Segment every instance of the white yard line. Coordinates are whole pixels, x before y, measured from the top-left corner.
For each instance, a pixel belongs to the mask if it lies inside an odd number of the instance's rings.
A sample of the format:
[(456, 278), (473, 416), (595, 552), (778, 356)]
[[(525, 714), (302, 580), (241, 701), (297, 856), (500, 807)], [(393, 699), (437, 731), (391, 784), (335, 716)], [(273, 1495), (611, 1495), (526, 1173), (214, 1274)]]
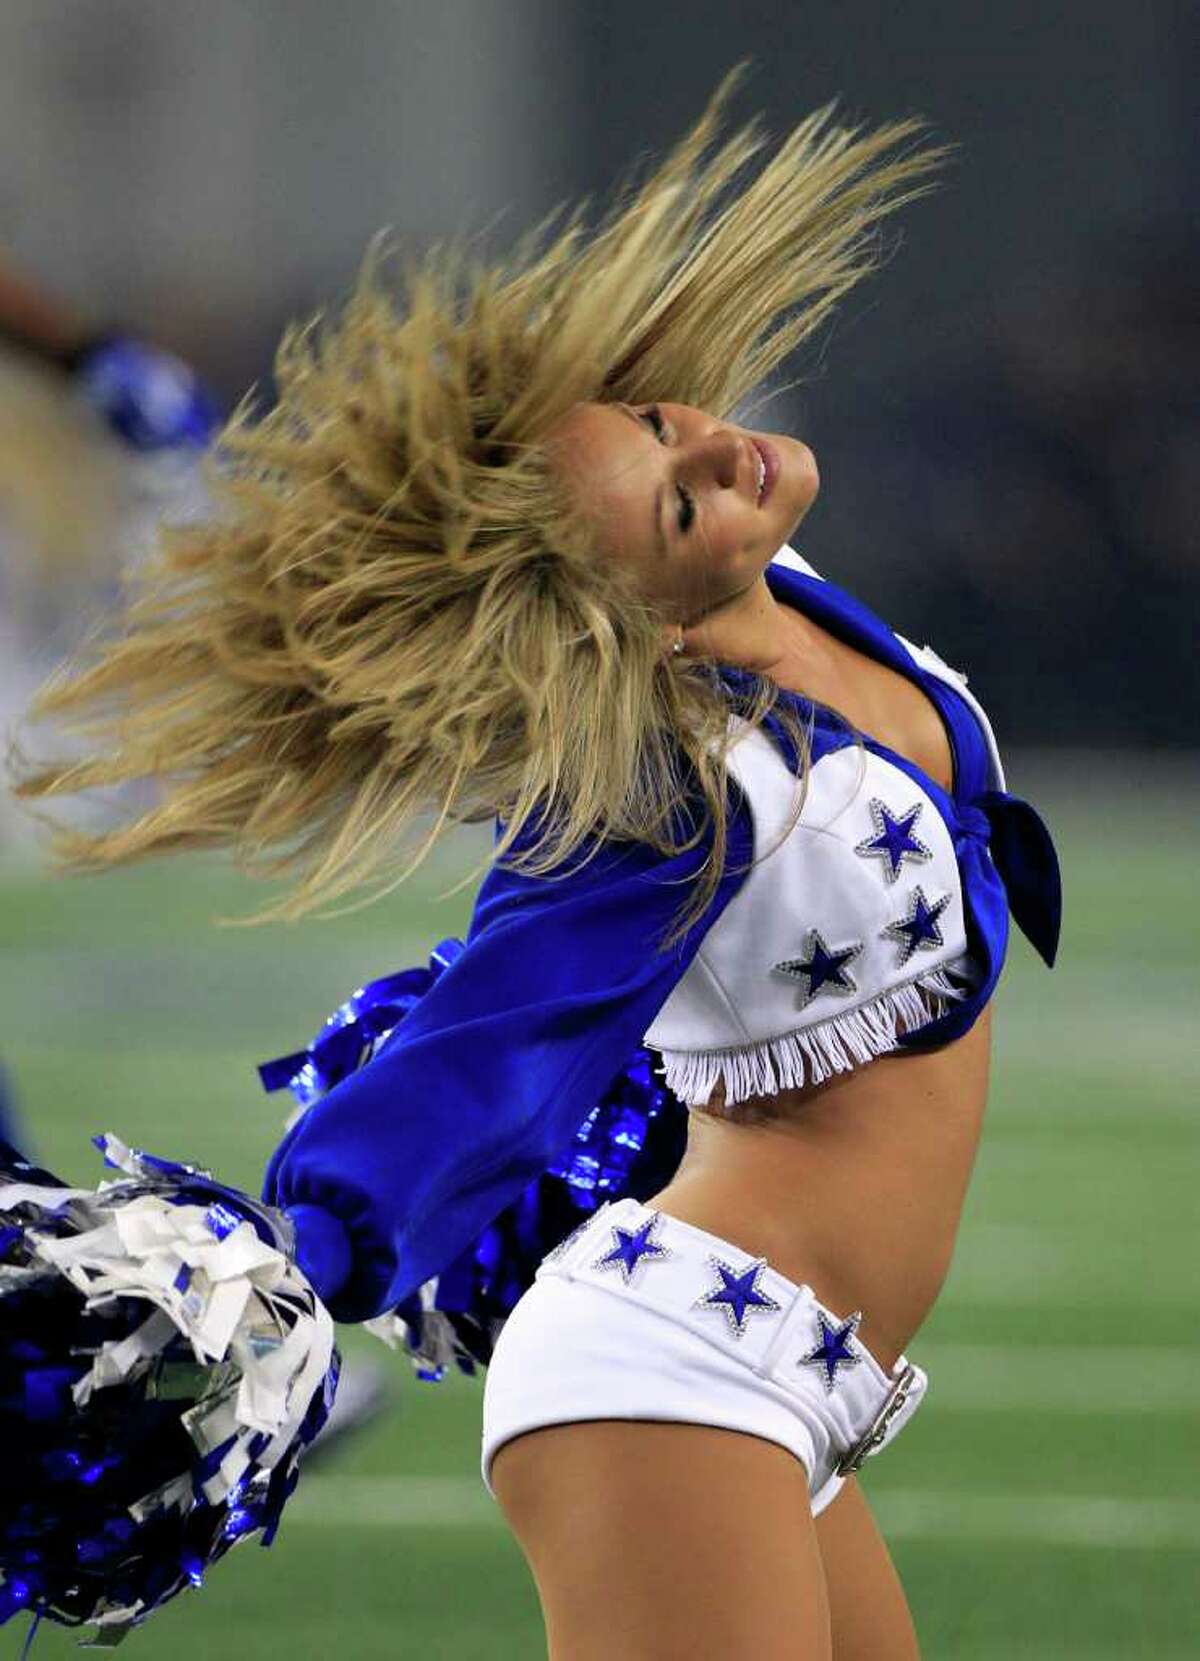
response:
[(371, 1526), (435, 1528), (472, 1526), (504, 1526), (504, 1517), (482, 1483), (482, 1477), (431, 1477), (393, 1478), (317, 1476), (305, 1477), (302, 1472), (300, 1483), (284, 1514), (283, 1529), (290, 1523), (343, 1528), (356, 1525)]
[(1009, 1495), (882, 1490), (869, 1496), (882, 1531), (891, 1537), (917, 1539), (964, 1539), (981, 1542), (1002, 1540), (1056, 1546), (1196, 1549), (1200, 1544), (1200, 1503), (1184, 1500), (1131, 1500), (1115, 1496)]
[(930, 1379), (927, 1402), (958, 1410), (993, 1410), (1066, 1413), (1192, 1411), (1200, 1394), (1200, 1351), (1179, 1347), (1130, 1349), (1080, 1346), (1018, 1347), (922, 1342), (919, 1334), (906, 1352), (909, 1360), (923, 1367)]
[[(1126, 1082), (1133, 1091), (1151, 1081), (1156, 1087), (1174, 1090), (1194, 1085), (1200, 1075), (1192, 1014), (1164, 1015), (1138, 1009), (1135, 1028), (1130, 1026), (1128, 1008), (1123, 1013), (1115, 1003), (1110, 1009), (1081, 1020), (1065, 1015), (1058, 1029), (1048, 1036), (1029, 1023), (1009, 1017), (1007, 1028), (997, 1036), (995, 1050), (997, 1079), (1003, 1078), (1006, 1065), (1035, 1071), (1050, 1094), (1055, 1077), (1103, 1078), (1109, 1087)], [(1131, 1132), (1139, 1120), (1177, 1117), (1195, 1123), (1195, 1108), (1143, 1100), (1131, 1093), (1129, 1112)], [(1047, 1111), (1068, 1120), (1089, 1110), (1085, 1107), (1069, 1108), (1049, 1096)], [(1123, 1041), (1119, 1055), (1112, 1048), (1112, 1032), (1121, 1029), (1122, 1017), (1129, 1031), (1128, 1043)], [(992, 1121), (1003, 1126), (1005, 1114), (1002, 1102), (990, 1108)]]
[[(1200, 1546), (1200, 1502), (1170, 1500), (1127, 1500), (1116, 1496), (982, 1495), (966, 1492), (878, 1490), (866, 1485), (881, 1528), (890, 1538), (995, 1541), (1056, 1546), (1195, 1549)], [(391, 1478), (316, 1476), (303, 1480), (285, 1514), (284, 1526), (431, 1528), (478, 1526), (504, 1528), (503, 1516), (477, 1477)]]
[[(1169, 1276), (1152, 1275), (1151, 1248), (1136, 1236), (1129, 1251), (1124, 1251), (1119, 1234), (1110, 1229), (1107, 1235), (1099, 1227), (1031, 1220), (1011, 1223), (967, 1223), (957, 1244), (952, 1271), (940, 1296), (938, 1306), (1005, 1306), (1068, 1302), (1077, 1308), (1111, 1305), (1117, 1287), (1123, 1293), (1136, 1283), (1136, 1304), (1179, 1307), (1180, 1292)], [(1172, 1268), (1191, 1247), (1189, 1234), (1172, 1219), (1155, 1229), (1152, 1254)]]

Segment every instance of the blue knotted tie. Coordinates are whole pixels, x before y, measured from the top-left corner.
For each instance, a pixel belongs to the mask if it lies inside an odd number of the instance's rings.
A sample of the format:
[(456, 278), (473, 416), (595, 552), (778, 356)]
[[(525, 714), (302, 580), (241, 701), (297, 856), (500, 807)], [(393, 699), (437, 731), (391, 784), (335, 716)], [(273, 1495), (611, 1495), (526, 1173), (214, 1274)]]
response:
[(1060, 935), (1062, 906), (1061, 874), (1056, 851), (1047, 826), (1030, 803), (1006, 791), (990, 789), (978, 793), (963, 804), (955, 804), (959, 827), (953, 838), (959, 859), (985, 845), (1005, 888), (1009, 911), (1027, 938), (1048, 966), (1054, 965)]

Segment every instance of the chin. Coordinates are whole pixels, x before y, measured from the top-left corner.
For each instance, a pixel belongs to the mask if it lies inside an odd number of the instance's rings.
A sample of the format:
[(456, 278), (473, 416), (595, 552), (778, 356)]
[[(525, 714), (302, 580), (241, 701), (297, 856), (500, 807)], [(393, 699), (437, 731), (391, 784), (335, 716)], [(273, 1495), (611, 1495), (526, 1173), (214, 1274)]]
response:
[(811, 509), (819, 493), (821, 481), (816, 462), (811, 449), (801, 441), (794, 441), (801, 453), (795, 473), (778, 481), (782, 485), (791, 485), (793, 491), (791, 505), (791, 525), (784, 539), (787, 540)]
[(810, 493), (809, 502), (815, 497), (820, 487), (820, 477), (817, 463), (814, 453), (804, 441), (793, 438), (789, 441), (798, 453), (798, 472), (803, 476), (805, 484)]
[(815, 488), (804, 497), (799, 507), (792, 506), (790, 518), (786, 518), (780, 539), (781, 543), (791, 541), (797, 529), (806, 518), (816, 499), (817, 492)]

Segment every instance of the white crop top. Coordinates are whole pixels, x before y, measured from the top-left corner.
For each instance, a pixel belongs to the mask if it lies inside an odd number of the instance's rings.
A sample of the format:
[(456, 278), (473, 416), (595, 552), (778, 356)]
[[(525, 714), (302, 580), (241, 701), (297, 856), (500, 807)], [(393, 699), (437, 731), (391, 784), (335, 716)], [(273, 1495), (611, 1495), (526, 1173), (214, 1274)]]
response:
[[(929, 648), (912, 646), (785, 544), (765, 572), (775, 597), (823, 620), (859, 649), (898, 668), (924, 688), (945, 719), (955, 761), (954, 793), (949, 794), (912, 762), (864, 733), (865, 755), (833, 712), (795, 695), (806, 725), (813, 721), (808, 791), (799, 821), (785, 834), (801, 785), (777, 739), (732, 713), (729, 769), (747, 795), (754, 824), (755, 862), (643, 1036), (645, 1045), (660, 1052), (667, 1084), (684, 1103), (705, 1104), (721, 1079), (727, 1104), (824, 1079), (908, 1044), (947, 1041), (970, 1026), (998, 977), (1007, 937), (1007, 896), (987, 844), (1002, 819), (1005, 847), (1024, 836), (1023, 865), (1037, 864), (1029, 805), (1007, 795), (1000, 756), (989, 721), (961, 675)], [(1017, 915), (1028, 933), (1031, 901)]]

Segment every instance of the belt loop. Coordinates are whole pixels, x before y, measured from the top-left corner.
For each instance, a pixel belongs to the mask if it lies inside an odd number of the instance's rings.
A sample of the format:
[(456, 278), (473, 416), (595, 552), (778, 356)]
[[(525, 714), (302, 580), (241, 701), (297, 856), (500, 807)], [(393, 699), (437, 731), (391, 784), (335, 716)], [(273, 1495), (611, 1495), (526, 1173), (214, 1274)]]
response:
[(776, 1329), (771, 1341), (763, 1355), (757, 1362), (751, 1363), (753, 1372), (762, 1377), (769, 1377), (780, 1352), (791, 1340), (792, 1334), (802, 1315), (811, 1311), (814, 1295), (806, 1282), (797, 1286), (790, 1305)]

